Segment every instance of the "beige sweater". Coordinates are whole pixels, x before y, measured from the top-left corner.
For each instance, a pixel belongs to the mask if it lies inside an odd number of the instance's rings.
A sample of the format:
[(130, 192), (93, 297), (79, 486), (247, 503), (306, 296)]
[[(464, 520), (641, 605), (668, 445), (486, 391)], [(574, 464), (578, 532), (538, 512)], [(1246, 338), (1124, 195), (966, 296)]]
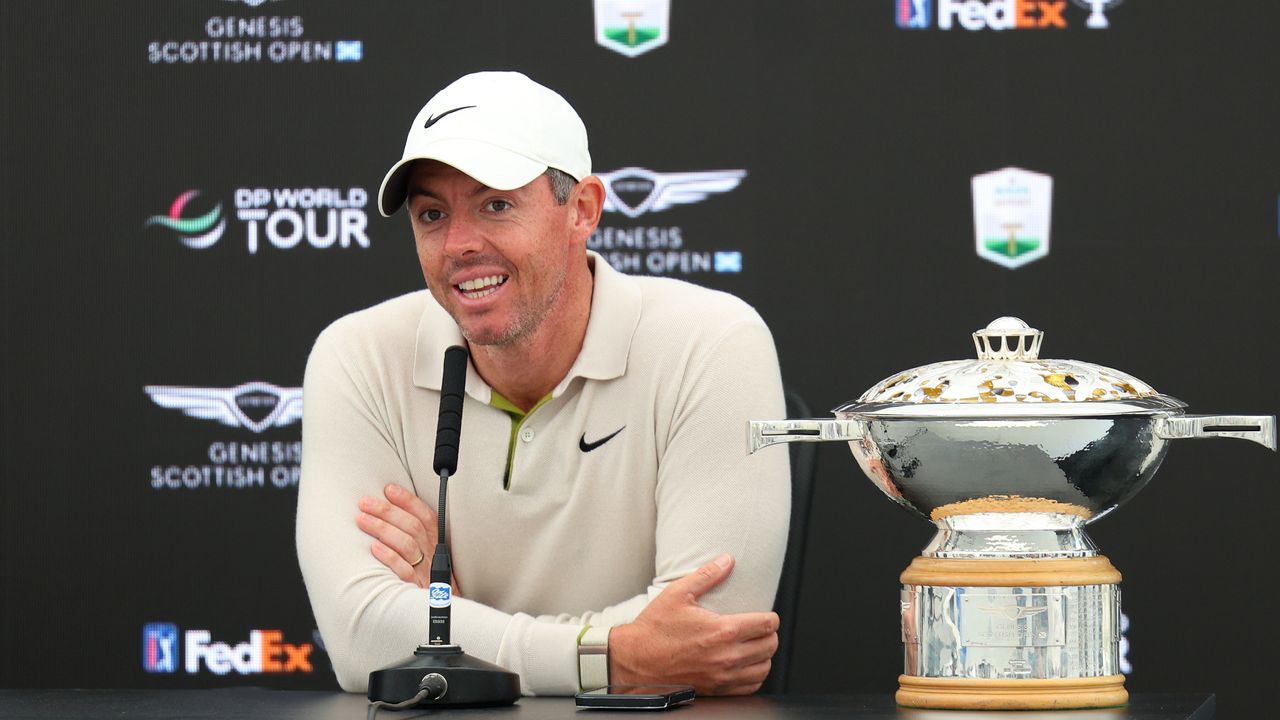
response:
[[(458, 469), (449, 486), (448, 533), (458, 585), (452, 611), (452, 639), (468, 653), (519, 673), (525, 694), (570, 694), (578, 690), (576, 640), (583, 625), (610, 626), (630, 622), (665, 585), (726, 551), (738, 558), (731, 578), (704, 598), (704, 605), (721, 613), (770, 609), (781, 569), (789, 515), (789, 472), (786, 452), (745, 453), (746, 420), (784, 417), (779, 369), (770, 333), (754, 310), (734, 297), (675, 280), (624, 276), (592, 254), (595, 279), (591, 315), (582, 353), (551, 399), (527, 416), (515, 448), (509, 490), (502, 487), (512, 422), (506, 413), (488, 405), (492, 391), (469, 366)], [(380, 496), (387, 482), (411, 487), (434, 508), (439, 487), (432, 465), (443, 349), (463, 342), (457, 327), (425, 290), (340, 318), (318, 337), (307, 366), (297, 532), (299, 560), (317, 622), (342, 688), (364, 692), (369, 672), (404, 658), (428, 637), (427, 591), (401, 581), (370, 554), (371, 539), (354, 525), (359, 496)], [(587, 453), (579, 447), (621, 429), (614, 438)]]

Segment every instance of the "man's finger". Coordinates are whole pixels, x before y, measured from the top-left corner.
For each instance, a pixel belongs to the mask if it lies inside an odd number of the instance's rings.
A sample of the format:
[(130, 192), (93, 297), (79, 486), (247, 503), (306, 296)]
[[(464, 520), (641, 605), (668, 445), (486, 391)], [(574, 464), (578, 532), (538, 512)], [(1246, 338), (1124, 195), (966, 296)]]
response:
[(721, 616), (738, 626), (738, 638), (743, 641), (775, 634), (779, 628), (780, 624), (779, 618), (775, 612), (754, 612)]
[(700, 597), (728, 577), (734, 564), (734, 557), (727, 553), (704, 565), (693, 572), (672, 582), (667, 588), (681, 598), (688, 594), (692, 595), (695, 599)]
[(405, 582), (416, 582), (415, 574), (412, 567), (402, 557), (400, 553), (380, 542), (374, 542), (371, 547), (373, 556), (385, 565), (400, 579)]
[(389, 501), (414, 517), (425, 526), (428, 531), (434, 531), (435, 529), (437, 515), (435, 509), (428, 505), (414, 493), (398, 485), (391, 484), (386, 487), (384, 493)]
[(377, 516), (362, 512), (357, 518), (357, 526), (364, 532), (404, 559), (405, 563), (410, 565), (419, 559), (420, 555), (425, 556), (425, 551), (416, 539), (399, 528)]
[(751, 666), (771, 659), (777, 650), (778, 639), (775, 633), (747, 641), (738, 645), (739, 661), (740, 666)]

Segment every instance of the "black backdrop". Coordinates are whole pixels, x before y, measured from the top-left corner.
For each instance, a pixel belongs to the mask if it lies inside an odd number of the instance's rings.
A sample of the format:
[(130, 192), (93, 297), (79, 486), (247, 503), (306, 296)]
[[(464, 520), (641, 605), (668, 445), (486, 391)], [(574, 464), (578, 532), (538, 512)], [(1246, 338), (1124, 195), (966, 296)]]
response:
[[(289, 410), (313, 337), (335, 317), (421, 286), (405, 219), (380, 219), (371, 200), (418, 107), (449, 80), (476, 69), (518, 69), (560, 91), (579, 109), (591, 134), (595, 170), (746, 171), (738, 187), (657, 212), (607, 214), (592, 245), (616, 259), (738, 294), (756, 306), (773, 328), (787, 382), (817, 408), (833, 407), (898, 369), (971, 355), (968, 333), (1004, 313), (1046, 330), (1045, 356), (1086, 359), (1129, 371), (1201, 412), (1273, 413), (1280, 408), (1276, 305), (1280, 163), (1276, 3), (1130, 0), (1108, 9), (1109, 29), (1087, 29), (1088, 10), (1054, 1), (1067, 27), (998, 30), (936, 27), (944, 1), (928, 2), (930, 29), (899, 28), (897, 0), (758, 1), (673, 0), (667, 42), (631, 58), (596, 43), (592, 2), (157, 1), (120, 4), (55, 1), (0, 5), (3, 37), (3, 356), (0, 686), (177, 687), (235, 684), (334, 687), (322, 649), (312, 649), (287, 672), (260, 674), (250, 658), (288, 659), (275, 645), (317, 643), (292, 544), (298, 423)], [(1277, 458), (1252, 444), (1177, 442), (1152, 486), (1089, 532), (1125, 575), (1131, 691), (1216, 690), (1229, 716), (1261, 709), (1276, 641), (1272, 509), (1280, 505)], [(895, 579), (931, 532), (878, 494), (839, 445), (822, 445), (798, 631), (794, 689), (803, 692), (890, 691), (900, 666)], [(976, 254), (970, 178), (1012, 165), (1054, 178), (1049, 255), (1011, 271)], [(231, 646), (266, 637), (266, 651), (242, 648), (247, 675), (147, 658), (147, 643), (194, 630)], [(164, 387), (204, 388), (205, 420), (163, 405)], [(318, 187), (335, 189), (318, 208), (289, 208), (287, 195)], [(349, 247), (328, 233), (347, 222)], [(208, 249), (185, 246), (219, 230)]]

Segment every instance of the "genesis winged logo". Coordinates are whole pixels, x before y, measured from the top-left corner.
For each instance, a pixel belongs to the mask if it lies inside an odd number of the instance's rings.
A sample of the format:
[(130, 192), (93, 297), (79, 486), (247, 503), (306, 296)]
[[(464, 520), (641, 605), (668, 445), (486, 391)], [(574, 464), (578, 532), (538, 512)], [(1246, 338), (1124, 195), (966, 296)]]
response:
[(229, 388), (209, 388), (153, 385), (143, 388), (159, 407), (180, 410), (189, 417), (216, 421), (231, 427), (242, 427), (258, 434), (271, 427), (283, 427), (302, 419), (302, 388), (284, 388), (268, 383), (256, 381)]
[(222, 207), (221, 203), (208, 213), (193, 218), (183, 218), (183, 212), (189, 202), (200, 194), (198, 190), (189, 190), (179, 195), (171, 204), (168, 215), (156, 215), (148, 218), (144, 226), (159, 225), (179, 233), (181, 242), (189, 248), (198, 249), (206, 249), (212, 246), (221, 238), (226, 226), (226, 219), (222, 217)]
[(620, 212), (630, 218), (635, 218), (645, 213), (666, 210), (676, 205), (700, 202), (712, 194), (726, 192), (735, 189), (747, 174), (746, 170), (731, 170), (673, 173), (657, 173), (644, 168), (630, 167), (610, 172), (597, 174), (605, 184), (606, 195), (603, 210), (609, 212)]
[(1004, 606), (986, 606), (977, 608), (980, 612), (1009, 620), (1017, 620), (1035, 616), (1046, 612), (1050, 609), (1044, 606), (1038, 607)]

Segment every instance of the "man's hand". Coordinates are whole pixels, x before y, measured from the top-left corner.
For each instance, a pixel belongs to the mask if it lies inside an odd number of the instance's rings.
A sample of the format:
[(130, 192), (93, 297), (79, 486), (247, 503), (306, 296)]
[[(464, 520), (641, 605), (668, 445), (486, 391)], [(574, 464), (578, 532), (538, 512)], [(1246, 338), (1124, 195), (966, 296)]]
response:
[(609, 637), (609, 683), (618, 685), (689, 684), (703, 695), (738, 695), (754, 693), (761, 686), (771, 667), (771, 659), (778, 646), (779, 617), (773, 612), (761, 612), (721, 615), (700, 606), (697, 599), (728, 577), (733, 567), (733, 557), (726, 554), (667, 586), (632, 623), (613, 627)]
[(356, 524), (362, 531), (374, 538), (371, 551), (375, 558), (392, 570), (402, 580), (424, 588), (428, 586), (431, 561), (437, 541), (437, 514), (413, 493), (399, 485), (389, 484), (384, 491), (386, 499), (365, 496), (360, 499)]

